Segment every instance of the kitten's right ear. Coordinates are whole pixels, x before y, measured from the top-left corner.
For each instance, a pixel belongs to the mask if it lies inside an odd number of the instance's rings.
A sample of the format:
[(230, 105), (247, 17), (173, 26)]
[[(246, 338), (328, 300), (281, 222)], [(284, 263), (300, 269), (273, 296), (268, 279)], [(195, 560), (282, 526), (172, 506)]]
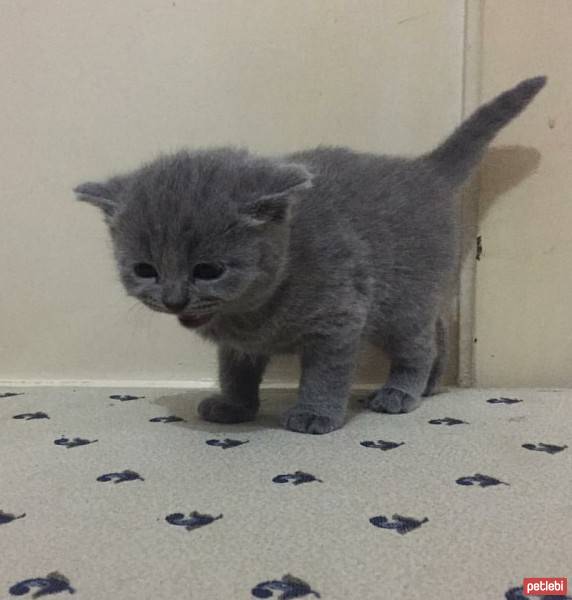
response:
[(118, 197), (122, 188), (120, 181), (116, 178), (104, 183), (87, 182), (75, 187), (74, 190), (78, 200), (88, 202), (96, 206), (102, 210), (108, 218), (113, 216), (119, 204)]

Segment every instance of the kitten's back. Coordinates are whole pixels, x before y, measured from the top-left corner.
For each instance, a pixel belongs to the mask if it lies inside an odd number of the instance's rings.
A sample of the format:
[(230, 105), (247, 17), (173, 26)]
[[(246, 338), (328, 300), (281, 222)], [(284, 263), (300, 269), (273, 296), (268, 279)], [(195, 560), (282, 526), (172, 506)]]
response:
[(341, 246), (346, 253), (353, 251), (358, 260), (366, 263), (382, 293), (397, 298), (407, 291), (408, 286), (419, 284), (419, 294), (440, 293), (455, 271), (457, 265), (459, 206), (455, 200), (456, 192), (468, 178), (488, 145), (500, 130), (522, 111), (546, 83), (546, 77), (536, 77), (524, 81), (481, 107), (455, 130), (444, 142), (431, 152), (415, 158), (404, 158), (355, 152), (345, 148), (321, 147), (291, 155), (287, 159), (304, 164), (314, 175), (312, 189), (306, 191), (294, 229), (293, 242), (305, 247), (319, 240), (321, 260), (334, 266)]

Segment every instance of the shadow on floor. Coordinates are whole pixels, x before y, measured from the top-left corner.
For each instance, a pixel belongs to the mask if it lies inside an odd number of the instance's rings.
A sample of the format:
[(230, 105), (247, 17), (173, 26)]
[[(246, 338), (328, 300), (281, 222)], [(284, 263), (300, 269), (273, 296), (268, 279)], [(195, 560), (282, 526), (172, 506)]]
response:
[[(212, 423), (202, 420), (197, 413), (197, 406), (202, 399), (216, 392), (212, 390), (192, 390), (163, 395), (155, 399), (153, 403), (168, 409), (170, 414), (181, 418), (185, 421), (177, 421), (168, 424), (194, 430), (212, 433), (228, 432), (230, 431), (239, 433), (260, 430), (282, 429), (280, 422), (280, 414), (295, 403), (297, 390), (261, 390), (261, 410), (255, 421), (237, 424), (222, 424)], [(349, 404), (347, 421), (351, 420), (359, 412), (365, 410), (361, 401), (367, 393), (362, 391), (358, 391), (353, 394)]]

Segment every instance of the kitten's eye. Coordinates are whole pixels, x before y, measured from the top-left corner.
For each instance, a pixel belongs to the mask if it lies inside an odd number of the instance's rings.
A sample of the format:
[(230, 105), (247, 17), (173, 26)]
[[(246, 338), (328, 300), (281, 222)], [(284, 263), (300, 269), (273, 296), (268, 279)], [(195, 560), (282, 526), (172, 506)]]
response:
[(224, 266), (219, 263), (199, 263), (194, 266), (193, 272), (193, 279), (209, 280), (213, 280), (219, 278), (223, 273), (225, 269)]
[(138, 263), (134, 265), (134, 271), (137, 276), (141, 278), (157, 278), (158, 274), (155, 268), (151, 265), (147, 263)]

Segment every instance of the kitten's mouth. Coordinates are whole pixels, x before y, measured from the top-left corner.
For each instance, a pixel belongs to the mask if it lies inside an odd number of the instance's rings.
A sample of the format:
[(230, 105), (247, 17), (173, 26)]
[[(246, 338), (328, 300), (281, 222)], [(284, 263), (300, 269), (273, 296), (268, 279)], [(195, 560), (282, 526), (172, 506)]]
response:
[(214, 315), (212, 314), (207, 314), (195, 315), (190, 314), (186, 315), (181, 315), (177, 317), (181, 325), (188, 328), (192, 329), (200, 327), (210, 321)]

